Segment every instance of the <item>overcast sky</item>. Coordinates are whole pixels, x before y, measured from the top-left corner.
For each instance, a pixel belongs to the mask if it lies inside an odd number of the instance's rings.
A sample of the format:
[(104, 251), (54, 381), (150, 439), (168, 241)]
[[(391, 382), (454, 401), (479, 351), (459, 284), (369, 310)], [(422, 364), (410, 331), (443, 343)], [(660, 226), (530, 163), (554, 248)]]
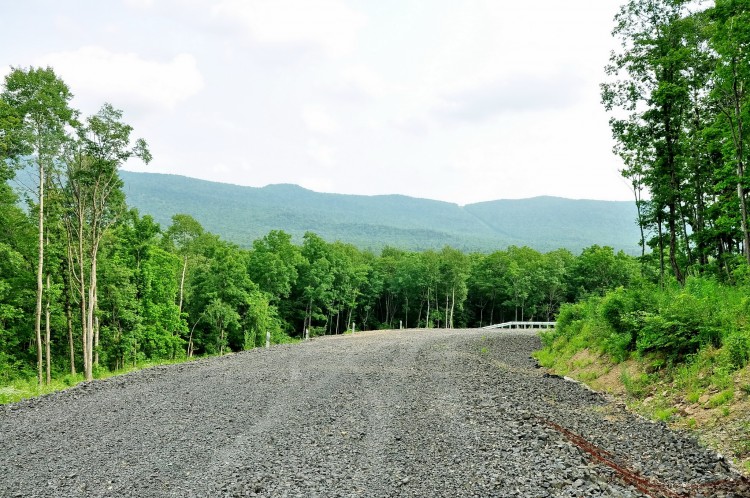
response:
[(149, 143), (155, 159), (147, 166), (128, 164), (126, 169), (177, 174), (250, 186), (292, 182), (317, 191), (358, 194), (402, 194), (465, 204), (485, 200), (551, 195), (575, 198), (630, 200), (630, 191), (617, 170), (622, 166), (611, 152), (612, 143), (598, 88), (614, 40), (609, 36), (620, 0), (253, 0), (45, 0), (3, 2), (0, 71), (4, 76), (11, 66), (52, 66), (76, 95), (74, 106), (91, 115), (106, 101), (123, 110), (125, 120)]

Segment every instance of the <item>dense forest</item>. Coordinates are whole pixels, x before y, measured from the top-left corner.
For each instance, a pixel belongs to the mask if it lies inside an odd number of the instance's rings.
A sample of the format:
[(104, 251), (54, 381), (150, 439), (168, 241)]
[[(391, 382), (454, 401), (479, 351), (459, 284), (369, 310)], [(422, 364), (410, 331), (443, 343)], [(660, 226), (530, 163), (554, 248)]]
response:
[[(71, 91), (51, 68), (15, 68), (6, 78), (0, 101), (2, 168), (0, 252), (0, 382), (30, 375), (42, 383), (63, 375), (80, 375), (89, 380), (102, 371), (115, 370), (146, 360), (168, 360), (242, 350), (265, 344), (267, 333), (275, 344), (308, 335), (339, 334), (351, 330), (387, 328), (479, 326), (506, 320), (552, 319), (562, 302), (626, 284), (639, 272), (634, 259), (605, 247), (592, 246), (576, 256), (564, 249), (543, 254), (526, 247), (514, 247), (488, 254), (466, 254), (448, 246), (439, 251), (411, 252), (386, 247), (378, 255), (341, 242), (328, 242), (312, 232), (304, 235), (301, 245), (292, 243), (291, 235), (275, 229), (245, 249), (208, 232), (190, 215), (174, 214), (168, 227), (160, 227), (152, 218), (127, 207), (118, 168), (130, 158), (151, 159), (146, 141), (131, 139), (132, 128), (122, 120), (122, 112), (106, 103), (97, 114), (83, 119), (70, 105)], [(20, 199), (8, 182), (20, 168), (37, 172)]]

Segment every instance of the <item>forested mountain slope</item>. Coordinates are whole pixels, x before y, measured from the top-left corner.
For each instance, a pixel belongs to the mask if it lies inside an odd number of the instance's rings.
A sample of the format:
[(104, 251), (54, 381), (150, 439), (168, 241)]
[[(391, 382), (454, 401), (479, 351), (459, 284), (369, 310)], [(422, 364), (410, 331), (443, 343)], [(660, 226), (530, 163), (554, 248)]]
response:
[(317, 193), (295, 185), (273, 185), (257, 188), (210, 182), (181, 176), (122, 171), (128, 204), (153, 217), (165, 228), (173, 214), (184, 213), (195, 217), (206, 229), (243, 246), (275, 229), (283, 229), (299, 241), (306, 231), (314, 231), (326, 240), (339, 240), (375, 250), (387, 245), (413, 250), (440, 248), (446, 245), (465, 250), (491, 251), (511, 245), (525, 245), (544, 251), (564, 247), (576, 252), (592, 244), (607, 245), (637, 254), (638, 233), (635, 208), (631, 202), (583, 201), (550, 197), (486, 202), (464, 206), (440, 201), (413, 198), (399, 195), (366, 196)]

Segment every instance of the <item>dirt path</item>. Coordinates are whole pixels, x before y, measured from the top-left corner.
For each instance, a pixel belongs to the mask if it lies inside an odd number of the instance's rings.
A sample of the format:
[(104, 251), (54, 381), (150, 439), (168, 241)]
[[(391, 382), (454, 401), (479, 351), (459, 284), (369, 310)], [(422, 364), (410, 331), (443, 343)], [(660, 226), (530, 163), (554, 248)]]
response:
[(576, 384), (544, 375), (529, 357), (539, 339), (531, 332), (464, 330), (366, 333), (323, 339), (145, 371), (94, 383), (47, 397), (0, 408), (0, 496), (301, 496), (446, 496), (644, 496), (603, 463), (597, 463), (559, 430), (566, 429), (607, 451), (617, 464), (680, 489), (677, 485), (709, 482), (732, 477), (724, 462), (688, 438), (632, 416)]

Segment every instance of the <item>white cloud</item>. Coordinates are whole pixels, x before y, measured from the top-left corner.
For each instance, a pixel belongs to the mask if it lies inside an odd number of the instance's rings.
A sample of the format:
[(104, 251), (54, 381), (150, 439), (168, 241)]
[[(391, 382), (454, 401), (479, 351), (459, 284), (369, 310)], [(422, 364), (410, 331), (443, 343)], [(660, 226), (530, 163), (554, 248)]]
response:
[(315, 139), (309, 139), (307, 148), (309, 157), (311, 157), (316, 164), (327, 168), (331, 168), (335, 166), (334, 150), (331, 146), (326, 145)]
[(359, 64), (346, 67), (340, 71), (338, 81), (338, 89), (341, 93), (361, 96), (371, 98), (381, 98), (397, 90), (395, 86), (385, 81), (384, 77), (369, 66), (364, 64)]
[(322, 49), (330, 56), (339, 56), (349, 53), (354, 49), (357, 39), (357, 33), (364, 24), (364, 16), (339, 0), (306, 0), (302, 2), (291, 0), (223, 0), (212, 6), (211, 15), (220, 20), (240, 25), (248, 33), (251, 38), (262, 44), (299, 45), (312, 45)]
[(189, 54), (180, 54), (166, 62), (144, 59), (133, 53), (115, 53), (96, 46), (86, 46), (74, 51), (49, 53), (40, 57), (35, 61), (35, 65), (52, 66), (71, 88), (74, 94), (85, 96), (88, 99), (96, 98), (100, 101), (112, 101), (118, 108), (124, 104), (159, 110), (172, 110), (180, 103), (198, 93), (204, 86), (203, 78), (197, 66), (195, 58)]
[(504, 79), (444, 96), (445, 102), (437, 112), (437, 114), (468, 121), (479, 121), (507, 113), (516, 113), (532, 111), (551, 111), (563, 109), (574, 105), (580, 98), (581, 79), (573, 74), (560, 73), (558, 74), (542, 76), (519, 74)]
[(302, 115), (303, 121), (309, 130), (315, 133), (325, 135), (334, 135), (338, 132), (340, 128), (337, 122), (325, 108), (318, 105), (307, 105), (303, 108)]
[(155, 0), (122, 0), (125, 6), (136, 9), (140, 9), (145, 10), (152, 8), (155, 4)]

